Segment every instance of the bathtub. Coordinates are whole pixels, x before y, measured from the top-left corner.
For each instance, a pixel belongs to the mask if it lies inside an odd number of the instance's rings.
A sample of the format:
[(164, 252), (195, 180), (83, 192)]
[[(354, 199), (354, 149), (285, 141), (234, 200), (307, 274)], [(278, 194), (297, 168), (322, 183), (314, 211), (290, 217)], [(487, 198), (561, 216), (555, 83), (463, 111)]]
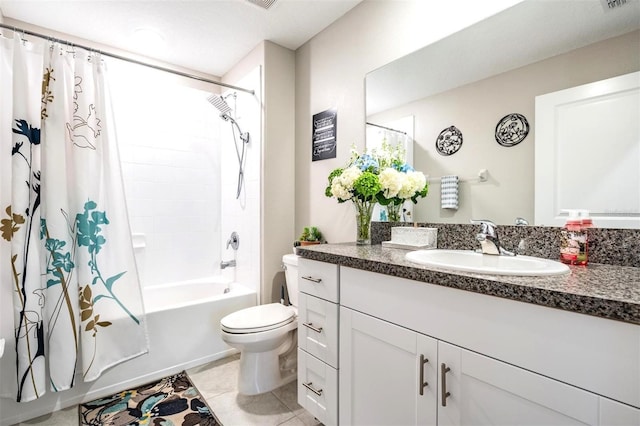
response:
[[(9, 425), (30, 419), (66, 407), (98, 398), (172, 374), (228, 356), (237, 352), (221, 340), (219, 320), (230, 313), (256, 304), (257, 298), (256, 292), (237, 283), (233, 283), (221, 277), (203, 279), (148, 287), (143, 290), (149, 340), (149, 353), (114, 367), (106, 372), (94, 382), (84, 383), (80, 377), (72, 390), (55, 393), (50, 392), (33, 402), (19, 404), (9, 399), (0, 398), (0, 425)], [(231, 288), (228, 293), (223, 292), (227, 288)]]

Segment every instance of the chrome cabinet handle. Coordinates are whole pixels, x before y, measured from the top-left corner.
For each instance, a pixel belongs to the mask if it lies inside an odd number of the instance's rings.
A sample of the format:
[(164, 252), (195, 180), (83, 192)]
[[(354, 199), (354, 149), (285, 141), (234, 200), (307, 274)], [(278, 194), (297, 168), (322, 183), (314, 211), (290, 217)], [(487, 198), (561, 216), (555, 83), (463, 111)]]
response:
[(322, 327), (317, 327), (315, 326), (311, 323), (303, 323), (304, 326), (318, 333), (321, 333), (323, 329)]
[(424, 379), (424, 369), (425, 365), (428, 361), (428, 360), (425, 356), (421, 354), (420, 357), (420, 363), (419, 384), (419, 395), (424, 395), (424, 388), (428, 386), (428, 381), (427, 383)]
[(312, 382), (304, 383), (303, 381), (302, 385), (311, 391), (315, 394), (319, 396), (321, 396), (323, 392), (322, 388), (318, 390), (316, 389), (312, 386), (313, 384)]
[(310, 281), (315, 283), (319, 283), (323, 280), (319, 278), (314, 278), (310, 276), (302, 276), (302, 279)]
[(452, 370), (450, 368), (445, 365), (447, 364), (442, 363), (441, 366), (441, 382), (442, 386), (441, 393), (441, 405), (446, 408), (446, 400), (451, 394), (445, 389), (447, 388), (446, 383), (446, 373)]

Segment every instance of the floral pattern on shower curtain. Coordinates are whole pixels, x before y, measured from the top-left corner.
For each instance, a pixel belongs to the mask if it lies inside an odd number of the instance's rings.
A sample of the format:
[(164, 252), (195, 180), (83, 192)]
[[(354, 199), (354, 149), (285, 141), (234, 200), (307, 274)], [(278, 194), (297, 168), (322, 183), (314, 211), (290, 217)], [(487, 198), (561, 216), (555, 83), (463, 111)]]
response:
[[(13, 336), (7, 336), (7, 349), (1, 365), (3, 394), (8, 392), (7, 368), (12, 364), (11, 389), (17, 401), (26, 402), (42, 396), (47, 390), (60, 391), (73, 387), (77, 378), (86, 381), (96, 380), (109, 367), (148, 352), (148, 346), (140, 286), (134, 257), (119, 159), (107, 90), (105, 66), (98, 54), (63, 45), (25, 42), (16, 34), (13, 40), (0, 37), (0, 222), (0, 309), (13, 305)], [(9, 286), (13, 301), (1, 297), (9, 293)]]

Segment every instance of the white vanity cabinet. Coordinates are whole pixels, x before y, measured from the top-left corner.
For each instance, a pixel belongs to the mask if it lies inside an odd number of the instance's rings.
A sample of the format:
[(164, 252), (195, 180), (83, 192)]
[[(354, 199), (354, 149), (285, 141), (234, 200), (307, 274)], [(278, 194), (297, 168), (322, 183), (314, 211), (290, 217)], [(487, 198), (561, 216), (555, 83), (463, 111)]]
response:
[(524, 424), (547, 425), (576, 425), (580, 424), (595, 425), (601, 424), (598, 415), (599, 397), (592, 393), (464, 349), (439, 341), (439, 376), (438, 425), (459, 425), (463, 424), (484, 425), (513, 425)]
[(341, 323), (340, 338), (340, 408), (339, 417), (341, 425), (436, 425), (437, 351), (437, 340), (347, 308), (341, 307), (340, 316)]
[(340, 323), (339, 418), (342, 425), (405, 424), (431, 424), (448, 425), (541, 424), (640, 425), (640, 326), (603, 319), (349, 268), (340, 267)]
[(299, 292), (298, 317), (298, 403), (306, 409), (325, 425), (336, 425), (338, 421), (338, 335), (339, 268), (337, 265), (300, 258), (298, 265), (298, 278)]

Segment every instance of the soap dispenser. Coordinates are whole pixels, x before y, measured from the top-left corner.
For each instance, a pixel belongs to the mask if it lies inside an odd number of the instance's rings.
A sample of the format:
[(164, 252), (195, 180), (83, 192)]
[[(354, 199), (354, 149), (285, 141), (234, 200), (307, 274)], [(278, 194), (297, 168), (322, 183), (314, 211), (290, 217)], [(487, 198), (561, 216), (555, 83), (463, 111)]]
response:
[(584, 257), (584, 265), (588, 264), (589, 252), (589, 229), (594, 227), (593, 221), (590, 215), (589, 210), (580, 210), (581, 226), (582, 230), (585, 234)]
[(562, 263), (573, 265), (587, 265), (587, 234), (582, 225), (582, 219), (580, 218), (578, 210), (562, 210), (568, 213), (568, 217), (565, 226), (561, 232), (560, 251), (560, 259)]

